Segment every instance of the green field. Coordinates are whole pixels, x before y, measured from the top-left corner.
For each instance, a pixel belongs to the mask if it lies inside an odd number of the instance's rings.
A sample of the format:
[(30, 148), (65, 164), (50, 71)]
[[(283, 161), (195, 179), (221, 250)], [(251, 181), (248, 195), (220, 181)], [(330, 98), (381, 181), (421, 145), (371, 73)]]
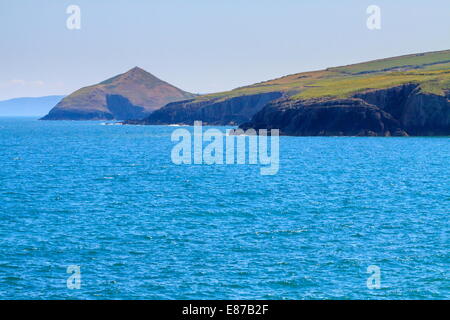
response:
[(422, 91), (439, 95), (444, 95), (446, 90), (450, 90), (450, 50), (444, 51), (416, 54), (384, 59), (312, 72), (300, 73), (286, 76), (278, 79), (267, 81), (225, 92), (210, 94), (201, 96), (196, 99), (201, 100), (214, 98), (227, 99), (232, 97), (267, 92), (281, 91), (288, 93), (291, 99), (306, 99), (327, 97), (332, 98), (343, 98), (352, 96), (356, 93), (374, 89), (383, 89), (409, 83), (419, 84)]

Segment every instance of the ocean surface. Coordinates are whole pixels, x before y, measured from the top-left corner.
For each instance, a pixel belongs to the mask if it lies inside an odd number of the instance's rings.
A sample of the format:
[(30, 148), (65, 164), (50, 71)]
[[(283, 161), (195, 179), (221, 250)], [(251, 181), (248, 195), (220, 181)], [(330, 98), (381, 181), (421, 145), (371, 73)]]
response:
[[(174, 127), (154, 126), (107, 126), (97, 122), (44, 122), (29, 118), (0, 118), (0, 299), (450, 299), (450, 283), (449, 217), (450, 211), (450, 138), (388, 138), (280, 137), (280, 170), (276, 176), (261, 176), (259, 165), (174, 165), (170, 156), (174, 143), (169, 139)], [(80, 267), (80, 289), (69, 289), (67, 268), (72, 265)], [(369, 265), (380, 269), (380, 289), (370, 289), (367, 285)]]

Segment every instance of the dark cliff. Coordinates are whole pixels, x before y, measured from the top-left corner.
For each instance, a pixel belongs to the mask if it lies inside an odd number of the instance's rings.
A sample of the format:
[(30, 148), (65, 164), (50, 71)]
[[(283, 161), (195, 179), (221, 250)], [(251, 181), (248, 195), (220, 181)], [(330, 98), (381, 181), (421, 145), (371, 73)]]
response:
[(202, 121), (206, 124), (213, 125), (236, 125), (250, 120), (253, 115), (259, 111), (268, 103), (281, 97), (283, 93), (277, 92), (264, 93), (252, 95), (246, 95), (224, 99), (216, 98), (201, 101), (195, 100), (189, 100), (171, 103), (156, 111), (146, 118), (140, 121), (126, 121), (125, 124), (167, 125), (168, 124), (186, 124), (191, 125), (195, 121)]
[(417, 84), (406, 84), (386, 89), (372, 90), (357, 94), (347, 99), (329, 99), (289, 100), (277, 101), (269, 104), (254, 116), (251, 121), (241, 125), (242, 129), (254, 128), (259, 129), (280, 129), (280, 133), (285, 135), (304, 136), (415, 136), (450, 135), (450, 108), (449, 97), (428, 93), (423, 93)]

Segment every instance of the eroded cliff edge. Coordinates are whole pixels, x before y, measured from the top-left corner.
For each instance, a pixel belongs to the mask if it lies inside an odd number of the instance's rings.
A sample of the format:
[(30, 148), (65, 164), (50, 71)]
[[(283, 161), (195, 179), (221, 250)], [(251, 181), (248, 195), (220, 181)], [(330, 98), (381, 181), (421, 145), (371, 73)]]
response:
[(201, 100), (194, 99), (170, 103), (156, 111), (146, 118), (142, 120), (130, 120), (123, 123), (128, 124), (159, 125), (180, 124), (192, 125), (196, 121), (201, 121), (205, 124), (212, 125), (237, 125), (250, 120), (253, 116), (270, 102), (282, 97), (284, 93), (278, 92), (264, 93), (227, 98), (216, 98)]
[(411, 83), (385, 89), (371, 90), (356, 94), (346, 99), (319, 98), (298, 100), (286, 99), (275, 101), (270, 103), (253, 116), (252, 120), (241, 125), (240, 128), (245, 129), (251, 128), (258, 129), (280, 129), (280, 134), (298, 136), (427, 136), (450, 135), (450, 95), (448, 91), (444, 95), (440, 95), (423, 92), (418, 84)]

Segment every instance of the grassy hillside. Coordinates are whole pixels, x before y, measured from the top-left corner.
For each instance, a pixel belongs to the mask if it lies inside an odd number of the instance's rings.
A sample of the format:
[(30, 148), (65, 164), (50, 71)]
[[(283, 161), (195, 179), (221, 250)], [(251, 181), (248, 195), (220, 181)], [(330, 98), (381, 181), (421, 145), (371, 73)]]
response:
[(312, 72), (300, 73), (236, 89), (231, 91), (206, 95), (196, 98), (200, 100), (214, 98), (228, 98), (237, 96), (276, 91), (281, 91), (289, 93), (291, 99), (305, 99), (325, 97), (336, 98), (345, 98), (359, 92), (375, 89), (387, 88), (407, 83), (416, 83), (420, 85), (422, 91), (440, 95), (444, 95), (446, 90), (450, 90), (450, 50), (444, 51), (416, 54), (384, 59)]
[(105, 111), (106, 100), (105, 96), (108, 94), (119, 94), (124, 96), (137, 105), (147, 108), (152, 111), (170, 102), (187, 99), (194, 97), (195, 95), (181, 90), (159, 79), (142, 69), (135, 67), (127, 72), (113, 77), (97, 84), (81, 88), (68, 96), (61, 102), (61, 106), (70, 109), (77, 109), (81, 107), (89, 108), (91, 110), (98, 110)]

